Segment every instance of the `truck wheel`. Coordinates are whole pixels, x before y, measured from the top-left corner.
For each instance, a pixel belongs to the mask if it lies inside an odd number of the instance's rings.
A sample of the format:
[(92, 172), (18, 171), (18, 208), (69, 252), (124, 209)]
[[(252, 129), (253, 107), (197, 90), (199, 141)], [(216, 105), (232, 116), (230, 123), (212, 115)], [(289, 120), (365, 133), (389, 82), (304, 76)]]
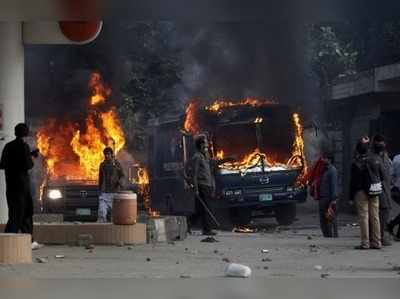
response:
[(245, 208), (230, 208), (229, 210), (230, 218), (232, 225), (247, 225), (250, 223), (251, 219), (251, 209)]
[(278, 206), (274, 209), (275, 211), (275, 217), (279, 225), (289, 225), (293, 223), (296, 217), (296, 204), (285, 204), (287, 205), (282, 205)]

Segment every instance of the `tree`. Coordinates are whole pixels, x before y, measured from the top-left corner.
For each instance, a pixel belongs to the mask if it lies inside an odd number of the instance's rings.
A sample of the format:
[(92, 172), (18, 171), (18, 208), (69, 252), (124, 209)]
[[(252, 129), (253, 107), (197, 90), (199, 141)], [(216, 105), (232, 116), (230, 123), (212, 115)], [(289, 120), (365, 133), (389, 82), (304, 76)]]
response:
[(180, 50), (175, 46), (173, 36), (175, 33), (175, 28), (171, 23), (165, 22), (159, 22), (155, 23), (137, 23), (129, 26), (127, 31), (128, 35), (128, 49), (126, 58), (129, 70), (128, 80), (123, 83), (121, 90), (123, 97), (123, 103), (120, 108), (120, 112), (123, 119), (126, 132), (134, 132), (127, 138), (133, 150), (140, 150), (145, 146), (146, 134), (145, 128), (148, 120), (166, 113), (174, 109), (177, 103), (177, 99), (174, 95), (174, 89), (181, 81), (180, 77), (182, 69), (180, 62)]
[(319, 24), (314, 24), (309, 27), (309, 59), (313, 73), (317, 78), (321, 86), (331, 83), (335, 78), (353, 74), (370, 69), (377, 66), (394, 63), (400, 61), (400, 20), (368, 20), (366, 21), (350, 22)]

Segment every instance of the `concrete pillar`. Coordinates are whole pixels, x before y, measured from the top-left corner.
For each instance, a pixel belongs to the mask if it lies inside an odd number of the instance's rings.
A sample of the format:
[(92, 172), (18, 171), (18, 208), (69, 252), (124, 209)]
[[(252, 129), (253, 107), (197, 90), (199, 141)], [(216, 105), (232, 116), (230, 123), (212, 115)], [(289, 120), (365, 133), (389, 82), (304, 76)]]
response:
[[(20, 122), (24, 122), (25, 117), (24, 114), (24, 51), (22, 37), (22, 23), (18, 22), (0, 22), (0, 140), (0, 150), (1, 152), (5, 144), (14, 138), (14, 126)], [(8, 210), (5, 195), (5, 186), (4, 171), (0, 171), (0, 223), (5, 223), (8, 218)]]

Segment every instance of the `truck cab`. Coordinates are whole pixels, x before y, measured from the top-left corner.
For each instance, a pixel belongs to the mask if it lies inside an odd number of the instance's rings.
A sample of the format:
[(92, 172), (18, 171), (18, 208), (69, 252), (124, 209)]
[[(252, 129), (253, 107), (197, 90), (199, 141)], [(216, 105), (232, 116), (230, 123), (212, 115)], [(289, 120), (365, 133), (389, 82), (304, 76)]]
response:
[(223, 152), (225, 157), (233, 156), (242, 163), (225, 163), (216, 167), (215, 176), (216, 180), (217, 194), (230, 211), (232, 221), (241, 224), (247, 224), (253, 216), (274, 216), (280, 225), (290, 225), (296, 218), (296, 204), (306, 201), (307, 191), (305, 186), (299, 181), (306, 168), (302, 148), (296, 148), (296, 142), (302, 142), (302, 137), (296, 129), (295, 116), (286, 105), (272, 105), (266, 107), (254, 109), (230, 109), (224, 111), (224, 115), (219, 117), (211, 133), (212, 138), (213, 150), (216, 154)]
[[(290, 225), (296, 218), (296, 204), (305, 202), (307, 195), (307, 190), (300, 180), (306, 171), (303, 149), (297, 142), (302, 142), (301, 129), (296, 127), (294, 116), (289, 107), (275, 104), (262, 107), (231, 107), (216, 115), (209, 117), (207, 123), (204, 127), (210, 142), (210, 153), (215, 162), (216, 200), (211, 204), (219, 209), (228, 209), (232, 224), (248, 224), (253, 217), (275, 217), (278, 223), (282, 225)], [(182, 119), (159, 122), (153, 129), (153, 137), (151, 157), (152, 164), (150, 178), (150, 187), (152, 204), (163, 213), (190, 214), (193, 208), (192, 200), (188, 199), (192, 195), (183, 178), (183, 167), (194, 153), (193, 137), (182, 130)], [(222, 158), (233, 157), (233, 162), (218, 163)]]

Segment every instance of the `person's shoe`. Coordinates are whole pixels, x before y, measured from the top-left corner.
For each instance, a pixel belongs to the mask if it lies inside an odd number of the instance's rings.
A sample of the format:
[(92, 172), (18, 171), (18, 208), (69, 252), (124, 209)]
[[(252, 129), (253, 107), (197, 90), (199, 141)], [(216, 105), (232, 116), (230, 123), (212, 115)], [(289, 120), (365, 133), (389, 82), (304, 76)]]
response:
[(217, 235), (217, 233), (211, 230), (206, 230), (208, 231), (204, 231), (203, 230), (202, 235), (209, 236), (213, 236)]
[(34, 241), (33, 243), (32, 241), (31, 248), (33, 250), (37, 250), (43, 247), (45, 245), (41, 244), (37, 243), (39, 242)]
[(370, 246), (362, 245), (357, 245), (359, 246), (355, 246), (354, 249), (359, 250), (366, 250), (370, 249)]

